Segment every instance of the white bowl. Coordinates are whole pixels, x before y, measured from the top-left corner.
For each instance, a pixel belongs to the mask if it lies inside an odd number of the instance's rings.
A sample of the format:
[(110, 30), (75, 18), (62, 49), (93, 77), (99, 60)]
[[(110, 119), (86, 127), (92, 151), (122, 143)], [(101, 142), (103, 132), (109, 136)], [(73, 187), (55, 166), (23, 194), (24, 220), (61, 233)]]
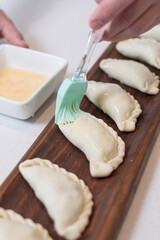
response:
[(21, 102), (11, 100), (6, 98), (0, 97), (0, 113), (8, 115), (16, 118), (23, 119), (27, 119), (34, 115), (34, 114), (38, 109), (50, 96), (57, 87), (59, 82), (62, 80), (66, 72), (67, 66), (67, 62), (65, 59), (55, 56), (28, 49), (23, 48), (5, 44), (0, 46), (0, 72), (4, 67), (11, 66), (31, 71), (47, 75), (51, 76), (50, 77), (34, 94), (25, 101)]

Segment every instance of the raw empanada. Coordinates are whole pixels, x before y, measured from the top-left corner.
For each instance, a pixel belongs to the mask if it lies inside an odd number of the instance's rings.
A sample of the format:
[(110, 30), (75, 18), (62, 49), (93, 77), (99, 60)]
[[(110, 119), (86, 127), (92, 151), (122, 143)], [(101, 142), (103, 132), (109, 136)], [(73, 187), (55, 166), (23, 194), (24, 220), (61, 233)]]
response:
[(159, 83), (159, 77), (157, 76), (153, 73), (144, 65), (135, 61), (130, 60), (112, 59), (105, 59), (100, 62), (100, 68), (112, 78), (113, 78), (120, 81), (120, 82), (137, 89), (141, 91), (142, 92), (149, 94), (157, 94), (159, 91), (159, 87), (158, 89)]
[(119, 42), (116, 46), (117, 51), (121, 53), (123, 55), (132, 58), (141, 60), (157, 68), (158, 69), (160, 69), (160, 43), (153, 39), (147, 39), (133, 38), (135, 39), (131, 39)]
[(150, 30), (140, 35), (141, 38), (147, 38), (154, 39), (158, 41), (160, 41), (160, 25), (158, 25), (154, 27)]
[(93, 177), (104, 177), (108, 176), (123, 162), (123, 158), (125, 153), (125, 145), (121, 138), (117, 134), (115, 131), (100, 119), (98, 119), (88, 113), (87, 115), (83, 115), (77, 118), (73, 123), (69, 123), (65, 125), (59, 123), (59, 127), (68, 140), (77, 147), (83, 152), (84, 152), (86, 156), (90, 163), (90, 172)]
[(2, 208), (0, 208), (0, 240), (52, 240), (52, 238), (48, 235), (48, 231), (43, 228), (40, 224), (36, 224), (30, 219), (25, 219), (20, 215), (16, 213), (12, 210), (6, 210)]
[(138, 102), (134, 98), (133, 96), (132, 96), (124, 90), (118, 85), (117, 84), (105, 83), (101, 82), (89, 81), (88, 84), (88, 88), (86, 94), (90, 101), (92, 102), (98, 107), (103, 110), (103, 112), (108, 114), (116, 123), (118, 127), (121, 131), (133, 131), (135, 130), (135, 126), (138, 117), (142, 111)]
[(26, 160), (25, 162), (21, 163), (19, 168), (22, 175), (32, 188), (34, 191), (38, 199), (40, 199), (46, 208), (49, 215), (54, 220), (55, 228), (58, 234), (68, 239), (75, 239), (79, 238), (82, 232), (88, 224), (92, 209), (93, 204), (92, 199), (92, 195), (87, 187), (84, 183), (84, 181), (79, 179), (75, 174), (68, 172), (65, 169), (61, 168), (47, 160), (43, 160), (38, 158), (31, 160)]

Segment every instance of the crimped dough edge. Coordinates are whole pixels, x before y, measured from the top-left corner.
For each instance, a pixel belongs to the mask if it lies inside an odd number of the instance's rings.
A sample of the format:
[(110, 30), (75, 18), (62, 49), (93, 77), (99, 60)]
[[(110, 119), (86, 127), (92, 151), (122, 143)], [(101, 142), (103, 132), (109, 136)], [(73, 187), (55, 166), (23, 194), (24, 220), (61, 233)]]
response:
[(122, 162), (123, 162), (123, 158), (125, 154), (125, 144), (124, 142), (111, 127), (110, 127), (101, 119), (99, 119), (90, 114), (91, 118), (92, 117), (102, 125), (113, 137), (117, 142), (118, 147), (117, 152), (118, 150), (118, 153), (116, 157), (106, 162), (94, 161), (90, 161), (90, 171), (92, 176), (95, 177), (106, 177), (110, 175), (111, 175), (112, 172), (117, 169)]
[[(123, 52), (123, 50), (121, 50), (121, 44), (122, 46), (125, 45), (126, 42), (131, 42), (132, 45), (132, 42), (141, 41), (146, 41), (151, 42), (155, 44), (160, 47), (160, 43), (154, 39), (148, 38), (132, 38), (130, 39), (121, 41), (116, 44), (116, 46), (115, 46), (117, 51), (122, 55), (127, 57), (141, 60), (141, 56), (133, 57)], [(152, 66), (153, 66), (158, 69), (160, 69), (160, 54), (158, 58), (151, 62), (148, 60), (144, 60), (143, 58), (143, 61), (147, 63)]]
[[(117, 79), (115, 79), (122, 83), (125, 84), (125, 85), (138, 90), (141, 92), (152, 95), (154, 95), (158, 94), (159, 90), (159, 86), (160, 82), (159, 76), (158, 76), (154, 73), (152, 71), (153, 77), (154, 75), (155, 80), (152, 84), (148, 84), (147, 81), (145, 87), (143, 91), (137, 88), (132, 87), (124, 83)], [(107, 61), (111, 59), (112, 60), (112, 58), (107, 58), (109, 59), (105, 59), (101, 60), (100, 64), (99, 65), (100, 68), (111, 78), (108, 73), (106, 73), (104, 69), (104, 65), (106, 62)], [(122, 59), (113, 59), (113, 60), (122, 61)], [(132, 61), (136, 62), (137, 61), (130, 59), (132, 60), (125, 60), (128, 61)], [(160, 64), (160, 58), (159, 60), (159, 66)], [(145, 66), (146, 67), (144, 64), (140, 63), (141, 64)]]
[[(137, 119), (142, 112), (141, 107), (137, 100), (129, 93), (125, 90), (123, 89), (126, 93), (131, 99), (134, 104), (134, 107), (135, 105), (133, 112), (132, 110), (132, 115), (127, 119), (123, 121), (117, 121), (113, 120), (116, 124), (120, 131), (129, 132), (133, 131), (135, 130), (135, 126), (137, 121)], [(103, 111), (103, 112), (109, 116), (106, 112), (101, 109), (103, 108), (101, 108), (90, 100), (93, 104)], [(114, 85), (118, 85), (118, 86), (120, 85), (116, 84)], [(91, 82), (94, 81), (93, 79)], [(89, 99), (88, 96), (87, 98)], [(110, 117), (112, 118), (111, 115)]]
[(132, 113), (129, 118), (123, 121), (119, 121), (118, 120), (117, 125), (120, 131), (129, 132), (130, 132), (134, 131), (136, 127), (137, 119), (142, 112), (141, 106), (140, 105), (136, 99), (129, 93), (123, 89), (131, 99), (132, 103), (133, 101), (134, 107), (134, 111), (133, 109)]
[(152, 95), (154, 95), (158, 94), (159, 90), (159, 86), (160, 82), (159, 76), (158, 76), (154, 73), (153, 73), (155, 80), (152, 84), (150, 84), (146, 83), (146, 92), (144, 92)]
[(34, 223), (31, 219), (27, 218), (26, 219), (21, 216), (21, 215), (10, 209), (8, 209), (6, 210), (0, 207), (0, 218), (11, 220), (11, 221), (19, 223), (23, 225), (25, 225), (35, 229), (40, 233), (43, 239), (44, 240), (53, 240), (49, 235), (47, 230), (45, 228), (44, 229), (42, 225), (38, 223)]
[(84, 181), (81, 179), (80, 179), (74, 174), (65, 170), (64, 168), (60, 168), (57, 164), (54, 164), (50, 161), (46, 159), (35, 158), (33, 159), (27, 160), (21, 163), (19, 167), (20, 169), (24, 167), (37, 166), (43, 166), (56, 170), (56, 171), (66, 175), (72, 180), (77, 183), (83, 195), (84, 199), (84, 206), (83, 211), (78, 218), (76, 222), (75, 222), (71, 225), (67, 226), (63, 231), (59, 231), (57, 228), (56, 230), (59, 235), (64, 237), (70, 240), (73, 240), (79, 238), (89, 222), (89, 218), (92, 212), (93, 203), (92, 199), (92, 195), (87, 185), (85, 185)]

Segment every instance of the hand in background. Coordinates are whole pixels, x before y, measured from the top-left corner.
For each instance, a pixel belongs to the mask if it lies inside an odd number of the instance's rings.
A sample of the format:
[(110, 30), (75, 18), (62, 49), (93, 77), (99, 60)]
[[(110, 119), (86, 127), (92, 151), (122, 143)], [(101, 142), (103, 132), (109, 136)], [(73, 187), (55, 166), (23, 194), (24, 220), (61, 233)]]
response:
[(104, 33), (102, 40), (113, 41), (115, 42), (127, 39), (133, 37), (135, 37), (147, 31), (156, 25), (160, 23), (160, 0), (106, 0), (100, 1), (102, 0), (95, 0), (99, 5), (93, 13), (90, 18), (89, 23), (92, 29), (97, 30), (99, 29), (107, 23), (109, 23)]
[(6, 15), (1, 9), (0, 12), (0, 39), (3, 38), (4, 38), (10, 43), (17, 46), (28, 48), (28, 46), (24, 40), (23, 36), (21, 34), (16, 28), (13, 23)]

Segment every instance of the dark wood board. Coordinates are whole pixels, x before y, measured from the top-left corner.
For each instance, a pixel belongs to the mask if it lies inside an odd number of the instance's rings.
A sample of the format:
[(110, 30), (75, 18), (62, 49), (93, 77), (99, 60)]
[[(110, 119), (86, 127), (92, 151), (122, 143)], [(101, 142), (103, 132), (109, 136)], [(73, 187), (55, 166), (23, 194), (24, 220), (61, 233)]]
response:
[[(103, 119), (107, 124), (115, 129), (126, 143), (126, 155), (123, 163), (109, 178), (97, 179), (91, 177), (89, 171), (88, 162), (84, 154), (70, 143), (62, 134), (58, 128), (54, 123), (54, 117), (50, 122), (35, 142), (21, 160), (22, 161), (31, 158), (38, 157), (48, 159), (69, 171), (75, 173), (78, 177), (83, 179), (90, 189), (93, 194), (94, 202), (94, 208), (90, 223), (80, 239), (87, 240), (112, 240), (116, 239), (124, 219), (126, 215), (137, 188), (159, 132), (160, 126), (160, 94), (153, 96), (146, 95), (136, 90), (121, 84), (117, 81), (109, 79), (106, 74), (102, 72), (99, 67), (99, 60), (110, 57), (124, 59), (115, 51), (115, 45), (112, 44), (90, 71), (88, 75), (88, 79), (106, 82), (112, 82), (117, 83), (129, 92), (138, 100), (142, 107), (143, 112), (138, 120), (136, 131), (131, 133), (124, 133), (120, 132), (113, 121), (85, 98), (82, 103), (82, 109), (89, 112), (99, 118)], [(50, 234), (53, 238), (58, 240), (63, 239), (55, 233), (52, 220), (48, 216), (46, 211), (29, 186), (21, 176), (18, 170), (18, 164), (2, 185), (0, 189), (0, 206), (5, 208), (14, 210), (26, 217), (32, 218), (36, 222), (41, 223), (44, 227), (48, 229)], [(150, 69), (160, 76), (160, 72), (154, 68), (150, 67)]]

